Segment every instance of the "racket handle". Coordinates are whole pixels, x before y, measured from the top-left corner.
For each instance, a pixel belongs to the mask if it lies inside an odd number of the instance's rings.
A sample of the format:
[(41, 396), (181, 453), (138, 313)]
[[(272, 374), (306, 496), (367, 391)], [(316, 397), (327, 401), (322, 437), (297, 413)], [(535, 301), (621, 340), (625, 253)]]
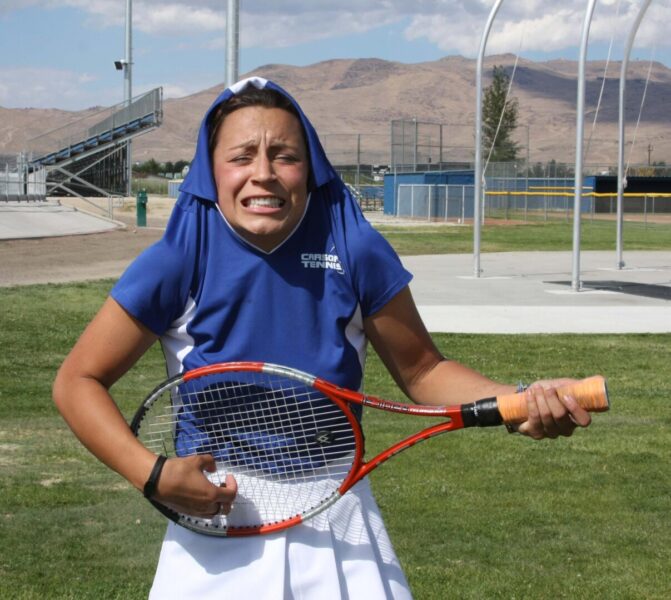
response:
[[(581, 407), (591, 412), (603, 412), (609, 410), (609, 400), (606, 382), (603, 376), (597, 375), (557, 388), (557, 392), (559, 396), (571, 395)], [(525, 422), (528, 417), (526, 396), (524, 392), (500, 396), (496, 398), (497, 406), (504, 423), (515, 424)]]

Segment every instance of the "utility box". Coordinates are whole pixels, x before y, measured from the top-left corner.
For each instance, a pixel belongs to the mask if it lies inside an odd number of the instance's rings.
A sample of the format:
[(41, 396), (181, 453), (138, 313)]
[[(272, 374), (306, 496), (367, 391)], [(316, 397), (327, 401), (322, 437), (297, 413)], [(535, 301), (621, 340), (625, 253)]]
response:
[(138, 227), (146, 227), (147, 222), (146, 218), (148, 198), (146, 190), (139, 190), (136, 197), (136, 223)]

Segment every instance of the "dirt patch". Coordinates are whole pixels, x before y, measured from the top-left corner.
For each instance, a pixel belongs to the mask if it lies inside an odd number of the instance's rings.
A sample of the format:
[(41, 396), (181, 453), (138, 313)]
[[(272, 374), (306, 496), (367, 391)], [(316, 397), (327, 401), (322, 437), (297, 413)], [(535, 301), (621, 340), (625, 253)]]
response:
[(161, 229), (125, 229), (96, 234), (34, 239), (0, 241), (0, 286), (4, 287), (42, 283), (56, 283), (91, 280), (119, 276), (130, 262), (144, 249), (160, 238), (163, 232)]
[[(126, 224), (126, 228), (101, 233), (25, 239), (0, 240), (0, 287), (35, 284), (72, 282), (118, 277), (135, 257), (161, 237), (174, 203), (174, 199), (150, 196), (147, 213), (147, 227), (136, 227), (135, 200), (129, 199), (115, 203), (112, 218)], [(107, 200), (93, 199), (89, 202), (77, 199), (60, 198), (61, 203), (95, 214), (107, 214)]]

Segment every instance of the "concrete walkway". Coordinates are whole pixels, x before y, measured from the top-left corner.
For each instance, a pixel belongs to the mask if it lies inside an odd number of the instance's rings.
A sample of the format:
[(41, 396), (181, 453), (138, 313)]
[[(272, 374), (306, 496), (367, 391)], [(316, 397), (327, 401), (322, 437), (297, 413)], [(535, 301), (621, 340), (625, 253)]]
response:
[(108, 231), (121, 227), (120, 223), (84, 212), (80, 210), (53, 202), (0, 202), (0, 240), (63, 236)]
[(625, 269), (615, 269), (615, 252), (581, 252), (581, 289), (578, 293), (571, 290), (572, 252), (531, 252), (487, 253), (481, 255), (482, 275), (477, 278), (473, 276), (473, 255), (451, 255), (403, 257), (404, 264), (415, 276), (411, 288), (421, 314), (431, 332), (514, 333), (671, 333), (671, 252), (632, 252), (624, 254)]

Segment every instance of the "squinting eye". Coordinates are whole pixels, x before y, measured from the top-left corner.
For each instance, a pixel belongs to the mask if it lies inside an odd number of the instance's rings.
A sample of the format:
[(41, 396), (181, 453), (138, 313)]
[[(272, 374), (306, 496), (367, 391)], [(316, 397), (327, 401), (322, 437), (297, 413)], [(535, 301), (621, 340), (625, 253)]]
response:
[(299, 159), (292, 155), (288, 155), (283, 154), (275, 156), (276, 160), (278, 160), (282, 162), (291, 163), (295, 163), (299, 161)]

